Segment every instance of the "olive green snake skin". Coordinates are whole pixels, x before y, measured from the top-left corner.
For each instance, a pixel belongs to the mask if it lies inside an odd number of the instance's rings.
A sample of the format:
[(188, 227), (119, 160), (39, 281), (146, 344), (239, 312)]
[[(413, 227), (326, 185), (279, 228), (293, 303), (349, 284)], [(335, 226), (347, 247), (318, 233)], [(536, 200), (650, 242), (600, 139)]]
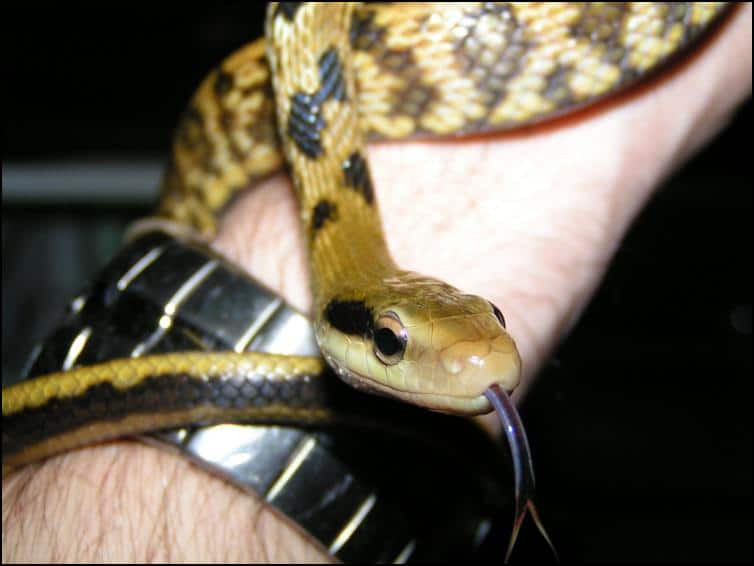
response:
[[(357, 388), (392, 396), (430, 409), (462, 415), (487, 413), (495, 406), (503, 419), (516, 416), (512, 405), (497, 406), (519, 384), (521, 360), (500, 311), (487, 300), (464, 293), (440, 281), (398, 268), (388, 252), (367, 163), (366, 143), (371, 139), (444, 136), (508, 129), (547, 119), (592, 103), (648, 76), (697, 40), (726, 11), (722, 3), (467, 3), (370, 5), (284, 2), (269, 6), (266, 39), (253, 42), (230, 56), (201, 83), (178, 127), (159, 207), (160, 223), (188, 225), (205, 239), (215, 235), (217, 218), (240, 192), (280, 169), (287, 161), (297, 194), (312, 275), (313, 325), (323, 357), (343, 380)], [(315, 421), (332, 417), (306, 389), (323, 374), (323, 360), (262, 354), (197, 352), (143, 357), (78, 368), (27, 381), (3, 390), (4, 433), (3, 438), (3, 472), (94, 441), (196, 422), (251, 421)], [(134, 400), (156, 388), (191, 389), (199, 399), (209, 398), (208, 390), (224, 381), (289, 387), (285, 400), (274, 392), (260, 404), (253, 395), (230, 411), (205, 402), (157, 408)], [(517, 472), (516, 523), (508, 554), (527, 508), (544, 534), (532, 502), (533, 476), (525, 436), (515, 439), (521, 444)], [(70, 409), (106, 390), (109, 395), (132, 394), (119, 419)], [(54, 411), (67, 425), (44, 436), (33, 436), (32, 424)]]

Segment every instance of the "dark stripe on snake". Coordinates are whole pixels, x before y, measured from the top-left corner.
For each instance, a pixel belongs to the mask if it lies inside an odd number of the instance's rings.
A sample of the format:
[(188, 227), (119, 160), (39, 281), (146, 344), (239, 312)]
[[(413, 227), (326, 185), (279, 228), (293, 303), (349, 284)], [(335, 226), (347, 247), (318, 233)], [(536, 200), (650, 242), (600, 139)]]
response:
[(298, 10), (305, 2), (280, 2), (277, 7), (276, 12), (276, 17), (282, 13), (289, 21), (293, 21), (296, 13)]
[(361, 193), (367, 203), (372, 204), (374, 201), (374, 193), (368, 164), (360, 152), (356, 151), (342, 165), (346, 185)]
[(325, 318), (333, 327), (342, 333), (350, 335), (359, 336), (369, 339), (373, 336), (373, 316), (372, 312), (363, 301), (342, 301), (335, 299), (328, 304), (325, 310)]
[(129, 415), (138, 414), (149, 415), (190, 410), (202, 406), (244, 410), (283, 404), (298, 408), (313, 408), (321, 406), (323, 392), (316, 379), (305, 380), (269, 379), (262, 374), (234, 375), (226, 379), (203, 379), (180, 374), (171, 374), (146, 378), (140, 383), (121, 391), (108, 382), (90, 386), (83, 395), (52, 399), (41, 407), (29, 409), (3, 417), (2, 449), (4, 455), (49, 437), (74, 430), (93, 421), (116, 422)]
[(330, 201), (323, 199), (317, 203), (313, 210), (312, 221), (312, 230), (315, 232), (322, 228), (327, 221), (333, 221), (337, 220), (337, 206)]

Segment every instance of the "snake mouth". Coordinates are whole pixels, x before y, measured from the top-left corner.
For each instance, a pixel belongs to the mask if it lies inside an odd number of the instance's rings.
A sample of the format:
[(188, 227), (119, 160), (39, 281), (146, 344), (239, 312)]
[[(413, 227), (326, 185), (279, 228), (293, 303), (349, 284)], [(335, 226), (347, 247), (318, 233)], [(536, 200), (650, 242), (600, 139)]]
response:
[(327, 362), (334, 370), (340, 379), (350, 386), (360, 391), (396, 399), (432, 410), (457, 415), (472, 416), (489, 413), (493, 408), (483, 392), (477, 395), (457, 396), (425, 392), (407, 391), (392, 387), (369, 376), (349, 369), (343, 366), (332, 356), (325, 353), (324, 356)]

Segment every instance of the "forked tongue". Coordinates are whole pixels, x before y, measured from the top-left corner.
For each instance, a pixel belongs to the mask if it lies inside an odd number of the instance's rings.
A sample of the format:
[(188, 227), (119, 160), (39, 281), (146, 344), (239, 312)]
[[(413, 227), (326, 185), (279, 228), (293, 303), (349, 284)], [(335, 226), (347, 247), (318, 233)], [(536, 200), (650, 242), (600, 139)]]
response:
[(533, 501), (535, 493), (535, 480), (531, 455), (525, 430), (517, 410), (510, 398), (498, 384), (493, 384), (484, 392), (485, 396), (494, 408), (502, 424), (510, 451), (514, 472), (515, 496), (515, 514), (513, 526), (505, 558), (505, 564), (509, 560), (519, 532), (528, 510), (541, 534), (548, 544), (557, 561), (558, 556), (553, 544), (542, 523)]

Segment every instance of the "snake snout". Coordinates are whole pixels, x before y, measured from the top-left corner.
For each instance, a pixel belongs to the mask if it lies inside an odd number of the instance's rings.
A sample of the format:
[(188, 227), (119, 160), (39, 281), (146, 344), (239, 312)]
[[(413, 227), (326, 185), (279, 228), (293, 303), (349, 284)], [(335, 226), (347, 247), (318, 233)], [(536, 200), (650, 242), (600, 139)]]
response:
[(451, 379), (453, 393), (465, 396), (473, 396), (482, 395), (490, 385), (497, 383), (506, 391), (510, 392), (518, 385), (521, 371), (521, 362), (517, 351), (511, 339), (506, 336), (499, 336), (491, 340), (465, 341), (459, 341), (443, 350), (440, 356), (440, 361), (444, 371)]

